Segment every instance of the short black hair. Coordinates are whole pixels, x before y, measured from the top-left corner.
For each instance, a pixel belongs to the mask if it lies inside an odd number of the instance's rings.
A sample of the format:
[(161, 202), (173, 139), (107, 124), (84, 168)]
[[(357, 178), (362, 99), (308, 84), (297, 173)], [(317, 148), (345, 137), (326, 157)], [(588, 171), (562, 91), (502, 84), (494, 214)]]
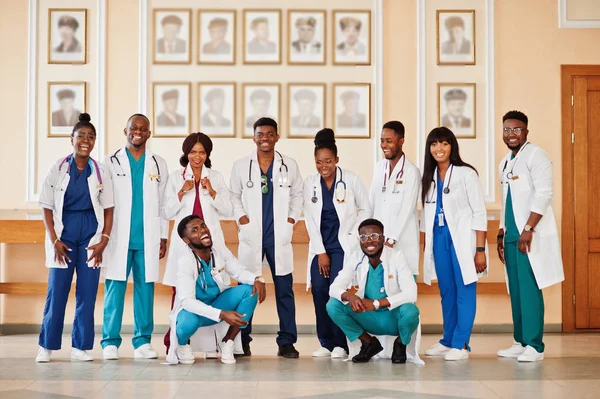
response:
[(131, 115), (128, 119), (127, 123), (128, 125), (130, 121), (136, 117), (140, 117), (144, 118), (147, 122), (149, 126), (150, 125), (150, 121), (148, 117), (146, 115), (139, 113), (138, 113)]
[(253, 131), (257, 131), (256, 130), (257, 127), (266, 126), (270, 126), (274, 128), (277, 134), (278, 130), (277, 122), (271, 118), (267, 117), (261, 117), (254, 123), (253, 127)]
[(383, 224), (379, 220), (371, 218), (369, 219), (367, 219), (360, 223), (360, 224), (358, 228), (359, 233), (361, 229), (366, 226), (376, 226), (380, 228), (383, 234), (384, 230), (384, 228)]
[(404, 138), (405, 136), (405, 128), (403, 124), (399, 121), (393, 120), (394, 121), (389, 121), (384, 124), (381, 130), (386, 129), (390, 129), (394, 131), (400, 138)]
[(513, 110), (508, 112), (503, 116), (503, 123), (507, 120), (512, 119), (518, 120), (522, 122), (527, 126), (528, 124), (528, 117), (522, 112), (517, 110)]
[(183, 218), (180, 222), (177, 227), (177, 232), (179, 236), (183, 239), (184, 237), (184, 233), (188, 223), (196, 219), (202, 219), (198, 216), (193, 214)]

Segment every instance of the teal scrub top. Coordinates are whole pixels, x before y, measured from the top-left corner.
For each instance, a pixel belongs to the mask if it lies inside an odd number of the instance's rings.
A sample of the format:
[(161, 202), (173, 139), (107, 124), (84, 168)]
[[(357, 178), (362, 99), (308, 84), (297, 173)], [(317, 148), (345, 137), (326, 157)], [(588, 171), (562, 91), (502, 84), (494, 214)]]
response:
[(196, 283), (196, 299), (208, 305), (212, 305), (213, 301), (220, 295), (220, 289), (214, 278), (211, 273), (212, 267), (212, 260), (207, 264), (204, 260), (200, 260), (201, 264), (198, 277)]
[(137, 161), (126, 148), (126, 151), (130, 164), (132, 184), (132, 197), (131, 220), (130, 228), (129, 249), (132, 250), (144, 250), (144, 232), (143, 209), (143, 187), (145, 163), (145, 152)]
[(377, 300), (385, 298), (387, 296), (385, 291), (384, 284), (384, 268), (381, 262), (377, 267), (374, 268), (370, 265), (366, 283), (365, 290), (365, 298), (373, 300)]

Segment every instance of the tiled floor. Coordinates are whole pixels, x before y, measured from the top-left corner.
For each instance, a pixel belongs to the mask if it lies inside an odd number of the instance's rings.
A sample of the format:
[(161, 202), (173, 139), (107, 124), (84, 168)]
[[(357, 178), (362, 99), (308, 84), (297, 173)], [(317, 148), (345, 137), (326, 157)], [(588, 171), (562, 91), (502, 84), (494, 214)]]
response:
[[(130, 337), (126, 337), (120, 351), (122, 361), (110, 362), (101, 361), (101, 351), (98, 344), (93, 352), (98, 360), (88, 363), (74, 363), (69, 360), (70, 349), (68, 336), (63, 337), (64, 349), (53, 354), (53, 362), (46, 364), (35, 364), (34, 359), (37, 349), (37, 337), (32, 335), (8, 336), (0, 337), (0, 398), (49, 398), (188, 398), (374, 398), (567, 398), (572, 399), (600, 397), (600, 334), (572, 335), (546, 335), (546, 361), (534, 364), (520, 364), (510, 359), (498, 359), (495, 355), (496, 350), (512, 343), (510, 335), (474, 335), (472, 342), (473, 353), (470, 360), (456, 363), (447, 363), (440, 359), (425, 359), (426, 366), (406, 365), (393, 365), (388, 361), (381, 360), (361, 365), (326, 359), (312, 359), (309, 354), (315, 349), (316, 337), (308, 335), (301, 336), (297, 345), (302, 357), (296, 361), (274, 357), (276, 349), (273, 336), (256, 336), (252, 347), (254, 356), (249, 359), (240, 359), (235, 366), (222, 365), (218, 360), (199, 360), (192, 366), (169, 366), (162, 364), (165, 358), (153, 361), (133, 360)], [(436, 341), (437, 336), (424, 336), (421, 351)], [(160, 336), (153, 338), (157, 349), (162, 349)]]

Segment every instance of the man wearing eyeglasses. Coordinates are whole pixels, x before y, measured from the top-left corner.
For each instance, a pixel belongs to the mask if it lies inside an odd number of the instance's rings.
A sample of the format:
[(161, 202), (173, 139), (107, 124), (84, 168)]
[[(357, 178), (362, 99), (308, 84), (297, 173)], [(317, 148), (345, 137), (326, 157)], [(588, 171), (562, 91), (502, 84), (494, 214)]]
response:
[[(294, 347), (297, 337), (292, 273), (293, 269), (293, 251), (291, 242), (294, 225), (302, 213), (302, 179), (296, 161), (275, 150), (275, 145), (279, 139), (276, 121), (266, 116), (257, 120), (253, 127), (254, 133), (253, 140), (257, 148), (247, 156), (235, 162), (231, 174), (230, 188), (235, 217), (239, 227), (239, 241), (238, 258), (243, 260), (249, 271), (258, 276), (262, 276), (262, 266), (268, 264), (273, 278), (279, 324), (277, 343), (279, 347), (278, 356), (289, 358), (298, 358), (299, 354)], [(251, 355), (250, 347), (252, 326), (252, 319), (242, 334), (242, 344), (246, 357)]]
[(544, 360), (543, 330), (544, 326), (544, 305), (542, 289), (564, 281), (564, 274), (558, 232), (552, 205), (553, 191), (553, 178), (552, 163), (548, 155), (541, 147), (527, 141), (528, 133), (528, 117), (520, 111), (511, 111), (503, 116), (503, 139), (508, 148), (509, 152), (499, 165), (500, 179), (502, 187), (502, 210), (497, 242), (498, 255), (506, 268), (514, 328), (514, 343), (510, 348), (499, 351), (497, 356), (515, 358), (520, 362), (532, 362)]
[(357, 263), (348, 262), (330, 287), (331, 298), (327, 304), (327, 311), (332, 320), (342, 329), (351, 342), (359, 339), (361, 343), (360, 352), (351, 359), (355, 363), (365, 363), (385, 349), (377, 336), (395, 336), (391, 358), (392, 363), (406, 363), (407, 359), (407, 345), (411, 344), (407, 360), (419, 362), (416, 345), (416, 333), (419, 323), (419, 310), (415, 304), (417, 297), (417, 287), (402, 251), (394, 251), (384, 246), (385, 239), (383, 223), (375, 219), (367, 219), (361, 223), (358, 230), (362, 253), (357, 254)]

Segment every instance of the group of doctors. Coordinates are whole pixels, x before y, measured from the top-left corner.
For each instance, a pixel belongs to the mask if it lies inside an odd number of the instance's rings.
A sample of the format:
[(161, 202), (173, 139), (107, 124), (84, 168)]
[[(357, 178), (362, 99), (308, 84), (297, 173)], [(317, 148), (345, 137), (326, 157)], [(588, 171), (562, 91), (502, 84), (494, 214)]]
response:
[[(153, 326), (154, 283), (159, 280), (159, 261), (167, 252), (168, 219), (175, 220), (163, 284), (174, 287), (169, 331), (164, 339), (169, 363), (194, 363), (190, 339), (202, 327), (225, 325), (218, 347), (223, 363), (235, 363), (235, 356), (251, 356), (252, 315), (257, 304), (265, 299), (264, 265), (271, 271), (279, 320), (278, 356), (298, 358), (294, 299), (292, 231), (303, 213), (310, 239), (306, 288), (312, 288), (319, 346), (312, 356), (342, 358), (351, 355), (354, 362), (365, 362), (376, 356), (389, 356), (394, 364), (420, 360), (417, 353), (420, 330), (416, 283), (420, 259), (419, 230), (426, 234), (422, 276), (426, 285), (438, 279), (444, 322), (442, 339), (424, 352), (426, 356), (442, 356), (448, 361), (468, 359), (469, 343), (476, 312), (476, 286), (478, 278), (487, 274), (487, 211), (476, 169), (461, 159), (457, 137), (447, 128), (434, 128), (427, 137), (423, 173), (404, 156), (404, 130), (402, 123), (394, 120), (383, 125), (380, 140), (384, 158), (376, 164), (369, 192), (354, 172), (340, 167), (334, 131), (325, 128), (316, 134), (314, 156), (317, 173), (302, 181), (296, 161), (274, 149), (280, 137), (276, 121), (260, 117), (253, 126), (256, 150), (234, 163), (228, 187), (222, 175), (211, 168), (212, 140), (202, 133), (191, 133), (182, 144), (181, 169), (168, 174), (166, 161), (145, 147), (151, 134), (149, 120), (141, 113), (131, 116), (124, 131), (128, 143), (100, 164), (90, 157), (97, 136), (88, 114), (82, 114), (72, 134), (73, 153), (53, 163), (39, 196), (46, 226), (46, 263), (50, 270), (47, 298), (39, 341), (38, 362), (49, 362), (52, 350), (60, 349), (65, 309), (74, 271), (78, 273), (71, 359), (89, 361), (94, 339), (94, 310), (100, 267), (104, 270), (105, 284), (102, 344), (104, 359), (117, 359), (128, 275), (133, 274), (134, 302), (134, 357), (151, 359), (159, 356), (150, 343)], [(498, 169), (503, 189), (501, 226), (497, 238), (499, 259), (505, 264), (514, 322), (514, 344), (497, 355), (530, 362), (543, 359), (544, 304), (541, 290), (564, 279), (557, 228), (552, 208), (552, 164), (546, 152), (528, 140), (528, 118), (520, 111), (509, 111), (503, 118), (503, 139), (510, 151)], [(238, 261), (226, 247), (219, 218), (231, 216), (237, 221), (239, 238)], [(420, 221), (417, 210), (419, 200), (423, 204)], [(230, 289), (230, 276), (239, 283)]]

